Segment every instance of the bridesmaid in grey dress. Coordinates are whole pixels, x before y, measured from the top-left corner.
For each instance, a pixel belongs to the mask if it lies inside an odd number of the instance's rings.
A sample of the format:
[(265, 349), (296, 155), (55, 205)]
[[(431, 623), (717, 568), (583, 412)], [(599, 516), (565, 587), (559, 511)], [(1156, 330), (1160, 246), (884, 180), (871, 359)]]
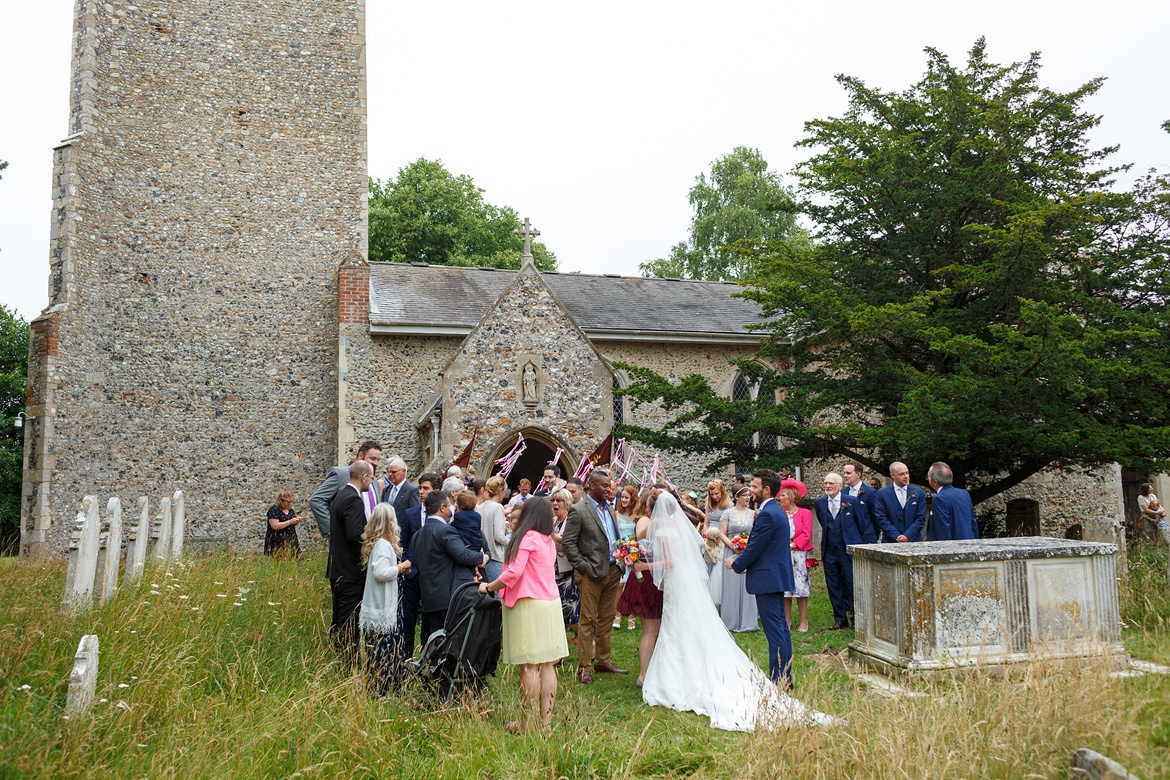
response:
[[(746, 592), (746, 578), (724, 567), (721, 616), (724, 624), (731, 632), (758, 631), (758, 612), (755, 596)], [(724, 560), (737, 554), (731, 543), (731, 537), (750, 533), (754, 520), (755, 512), (747, 507), (752, 494), (749, 488), (743, 487), (736, 492), (734, 505), (723, 513), (720, 524), (720, 539), (724, 546)]]

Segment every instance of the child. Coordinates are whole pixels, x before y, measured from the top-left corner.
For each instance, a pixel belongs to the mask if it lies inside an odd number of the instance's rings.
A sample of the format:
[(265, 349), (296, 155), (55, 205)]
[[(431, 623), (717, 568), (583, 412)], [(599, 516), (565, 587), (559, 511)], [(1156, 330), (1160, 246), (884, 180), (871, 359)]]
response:
[(411, 561), (397, 561), (401, 553), (399, 530), (394, 508), (388, 503), (377, 504), (362, 536), (361, 559), (367, 573), (358, 626), (363, 630), (367, 652), (367, 674), (371, 692), (378, 696), (384, 696), (391, 685), (398, 686), (402, 680), (404, 644), (398, 614), (399, 591), (398, 578), (411, 570)]
[(481, 516), (475, 509), (477, 498), (475, 493), (470, 490), (464, 490), (456, 495), (456, 511), (451, 521), (451, 525), (455, 528), (463, 542), (472, 550), (484, 552), (485, 543), (483, 538), (481, 526), (482, 522)]

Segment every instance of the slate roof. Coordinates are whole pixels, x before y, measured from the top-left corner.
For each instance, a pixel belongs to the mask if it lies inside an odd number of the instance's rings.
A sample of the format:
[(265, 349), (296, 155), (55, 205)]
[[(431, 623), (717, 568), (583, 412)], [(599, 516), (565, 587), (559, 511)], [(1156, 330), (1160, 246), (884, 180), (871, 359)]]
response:
[[(748, 336), (745, 325), (759, 321), (757, 304), (731, 295), (744, 288), (731, 283), (543, 272), (542, 277), (585, 331), (595, 335), (625, 332), (687, 334), (733, 337)], [(511, 270), (434, 266), (425, 264), (371, 263), (371, 298), (370, 319), (372, 330), (399, 330), (410, 326), (452, 328), (459, 326), (474, 327), (518, 273)]]

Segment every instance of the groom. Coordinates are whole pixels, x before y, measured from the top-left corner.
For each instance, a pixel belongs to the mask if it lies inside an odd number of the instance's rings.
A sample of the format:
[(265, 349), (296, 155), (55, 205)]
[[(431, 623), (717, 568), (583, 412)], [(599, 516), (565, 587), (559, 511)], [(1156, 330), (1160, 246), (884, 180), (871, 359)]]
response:
[(745, 549), (737, 556), (727, 559), (725, 567), (738, 573), (746, 573), (746, 591), (755, 595), (760, 616), (769, 646), (769, 671), (772, 681), (779, 682), (782, 675), (790, 687), (792, 682), (790, 667), (792, 655), (791, 640), (784, 609), (784, 593), (794, 591), (795, 586), (790, 549), (789, 518), (774, 498), (780, 486), (780, 478), (774, 471), (762, 470), (755, 472), (750, 488), (759, 508)]

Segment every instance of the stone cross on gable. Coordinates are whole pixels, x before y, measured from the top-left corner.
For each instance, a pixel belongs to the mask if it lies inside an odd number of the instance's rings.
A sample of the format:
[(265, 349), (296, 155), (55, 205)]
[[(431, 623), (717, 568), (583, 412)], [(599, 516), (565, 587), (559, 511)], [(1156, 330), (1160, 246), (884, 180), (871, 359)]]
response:
[(522, 238), (524, 243), (523, 248), (523, 257), (532, 257), (531, 246), (531, 239), (540, 235), (539, 231), (531, 227), (529, 219), (525, 217), (522, 227), (515, 230), (514, 233)]

